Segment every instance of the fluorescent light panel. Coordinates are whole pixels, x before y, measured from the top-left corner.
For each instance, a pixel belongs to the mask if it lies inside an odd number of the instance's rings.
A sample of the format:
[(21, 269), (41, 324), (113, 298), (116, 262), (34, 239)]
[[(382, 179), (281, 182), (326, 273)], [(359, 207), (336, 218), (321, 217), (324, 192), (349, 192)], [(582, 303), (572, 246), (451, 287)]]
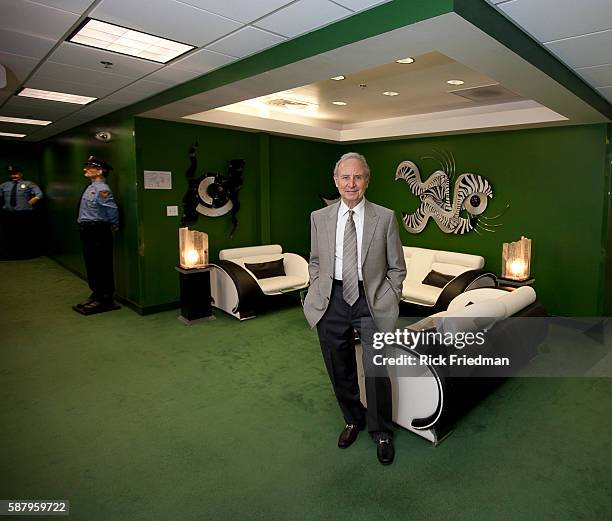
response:
[(97, 20), (89, 19), (68, 41), (88, 46), (162, 63), (166, 63), (175, 58), (195, 48), (194, 46), (187, 45)]
[(50, 91), (29, 88), (25, 88), (17, 94), (20, 96), (54, 101), (84, 105), (89, 103), (99, 98), (82, 96), (65, 93)]
[(0, 133), (0, 137), (9, 137), (22, 138), (26, 136), (26, 134), (11, 133), (1, 132)]
[(36, 125), (45, 126), (53, 122), (45, 120), (28, 119), (12, 117), (0, 116), (0, 122), (13, 123), (21, 124)]

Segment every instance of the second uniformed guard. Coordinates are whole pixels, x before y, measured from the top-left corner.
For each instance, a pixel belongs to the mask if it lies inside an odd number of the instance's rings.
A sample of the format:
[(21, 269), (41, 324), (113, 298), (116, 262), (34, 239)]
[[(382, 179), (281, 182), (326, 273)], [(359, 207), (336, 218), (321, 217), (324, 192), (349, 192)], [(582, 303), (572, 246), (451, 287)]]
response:
[(77, 311), (86, 315), (108, 311), (119, 308), (114, 301), (113, 239), (112, 233), (118, 229), (119, 221), (118, 207), (114, 199), (112, 191), (106, 182), (106, 177), (112, 169), (110, 165), (94, 156), (90, 156), (84, 166), (84, 174), (91, 182), (84, 191), (81, 197), (79, 208), (78, 219), (83, 254), (89, 286), (92, 292), (87, 300), (73, 307)]
[(0, 203), (2, 210), (3, 240), (3, 259), (24, 259), (33, 257), (38, 255), (40, 238), (36, 231), (36, 224), (34, 207), (43, 197), (43, 191), (33, 182), (23, 179), (23, 171), (21, 167), (9, 164), (8, 171), (11, 180), (0, 184)]

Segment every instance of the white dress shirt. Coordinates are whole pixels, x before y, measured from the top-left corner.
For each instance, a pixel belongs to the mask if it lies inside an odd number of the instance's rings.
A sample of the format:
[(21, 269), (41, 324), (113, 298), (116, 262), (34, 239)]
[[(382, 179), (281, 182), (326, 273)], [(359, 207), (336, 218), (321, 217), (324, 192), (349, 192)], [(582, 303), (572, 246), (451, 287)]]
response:
[[(342, 280), (342, 266), (343, 254), (344, 232), (346, 223), (348, 219), (348, 214), (349, 208), (341, 199), (338, 213), (335, 244), (335, 269), (334, 278), (338, 280)], [(362, 273), (362, 244), (364, 217), (365, 199), (363, 198), (353, 209), (353, 218), (356, 229), (358, 264), (358, 277), (360, 281), (363, 280)]]

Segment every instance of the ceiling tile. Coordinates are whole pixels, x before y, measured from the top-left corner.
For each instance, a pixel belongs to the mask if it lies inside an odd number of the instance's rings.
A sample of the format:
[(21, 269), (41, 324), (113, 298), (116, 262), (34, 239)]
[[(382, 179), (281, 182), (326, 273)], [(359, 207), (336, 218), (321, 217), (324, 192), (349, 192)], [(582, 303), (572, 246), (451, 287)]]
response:
[(139, 92), (129, 92), (124, 89), (107, 97), (104, 101), (111, 103), (115, 103), (121, 106), (127, 106), (142, 100), (149, 97), (148, 95), (144, 95)]
[(139, 92), (146, 95), (151, 95), (162, 91), (168, 88), (167, 84), (154, 81), (150, 81), (149, 79), (143, 79), (124, 88), (121, 92), (126, 91), (130, 91)]
[(307, 32), (352, 14), (352, 12), (345, 8), (326, 0), (299, 0), (299, 1), (284, 8), (258, 21), (255, 25), (257, 26), (288, 37), (293, 37)]
[(104, 99), (104, 101), (115, 101), (127, 104), (131, 104), (145, 99), (158, 93), (168, 89), (171, 86), (161, 83), (144, 80), (141, 80), (119, 91)]
[(182, 0), (182, 2), (244, 23), (251, 22), (268, 14), (285, 5), (289, 4), (292, 0), (259, 0), (255, 1), (233, 0)]
[(223, 54), (242, 58), (273, 46), (285, 40), (285, 38), (254, 27), (247, 26), (226, 37), (221, 39), (207, 47), (208, 50), (218, 51)]
[(32, 88), (79, 95), (100, 98), (108, 95), (120, 88), (107, 85), (79, 83), (70, 80), (63, 77), (50, 77), (40, 76), (37, 74), (26, 82), (25, 86)]
[[(107, 71), (103, 69), (100, 71), (95, 71), (47, 61), (38, 69), (33, 77), (28, 82), (28, 87), (32, 80), (63, 80), (86, 86), (118, 89), (134, 81), (134, 78), (125, 77)], [(82, 94), (79, 92), (71, 92), (75, 94)]]
[[(93, 48), (67, 42), (63, 42), (52, 54), (48, 59), (49, 61), (88, 69), (106, 73), (107, 72), (131, 78), (139, 78), (164, 66), (163, 64)], [(113, 64), (111, 69), (105, 69), (100, 61), (109, 61)]]
[(611, 58), (612, 40), (612, 30), (602, 32), (568, 39), (546, 44), (546, 47), (568, 65), (573, 68), (595, 66), (610, 63)]
[(83, 115), (87, 115), (88, 119), (93, 119), (109, 113), (119, 109), (126, 105), (119, 103), (115, 101), (100, 101), (90, 107), (88, 107), (83, 111)]
[(41, 4), (48, 6), (57, 8), (62, 10), (67, 11), (81, 15), (93, 4), (93, 0), (31, 0), (36, 3)]
[(606, 87), (597, 89), (608, 101), (612, 103), (612, 86), (610, 87)]
[(16, 32), (5, 29), (0, 29), (0, 51), (20, 55), (42, 59), (51, 49), (55, 44), (57, 40), (36, 37), (32, 35)]
[(603, 87), (612, 86), (612, 63), (600, 66), (576, 69), (576, 72), (581, 76), (589, 83), (593, 86), (598, 87)]
[(16, 86), (16, 84), (24, 81), (24, 80), (36, 66), (40, 61), (37, 59), (9, 53), (0, 52), (0, 62), (4, 65), (7, 70), (7, 80), (10, 85)]
[[(22, 133), (28, 135), (43, 127), (34, 125), (21, 124), (2, 122), (0, 122), (0, 132), (18, 133)], [(7, 112), (3, 110), (0, 113), (0, 115), (4, 116), (19, 117)]]
[(3, 112), (10, 113), (17, 117), (55, 121), (68, 114), (75, 112), (81, 108), (79, 105), (43, 100), (14, 96), (2, 108)]
[(173, 67), (184, 70), (194, 71), (203, 74), (212, 70), (218, 68), (231, 62), (236, 61), (235, 57), (222, 54), (208, 50), (203, 49), (173, 63)]
[(354, 11), (361, 11), (385, 3), (389, 2), (391, 0), (334, 0), (334, 2)]
[(515, 0), (497, 5), (497, 7), (516, 23), (540, 41), (545, 42), (594, 32), (612, 28), (612, 2), (608, 0), (588, 0), (587, 6), (584, 2), (573, 0)]
[(200, 76), (201, 72), (190, 71), (181, 69), (177, 66), (171, 65), (173, 66), (168, 66), (148, 76), (147, 78), (155, 81), (165, 83), (170, 86), (179, 84)]
[(60, 39), (72, 26), (79, 19), (78, 15), (25, 0), (2, 0), (2, 15), (0, 18), (0, 28), (8, 29), (14, 31), (32, 34), (45, 38)]
[(140, 2), (127, 2), (123, 0), (104, 0), (90, 13), (91, 17), (166, 38), (190, 45), (203, 46), (241, 27), (241, 23), (171, 0), (147, 0), (145, 8)]

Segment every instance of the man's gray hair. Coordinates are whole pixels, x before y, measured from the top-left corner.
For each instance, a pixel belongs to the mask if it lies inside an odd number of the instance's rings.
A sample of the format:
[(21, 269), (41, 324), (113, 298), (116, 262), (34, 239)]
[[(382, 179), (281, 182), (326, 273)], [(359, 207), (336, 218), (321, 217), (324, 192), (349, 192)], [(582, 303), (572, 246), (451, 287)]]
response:
[(370, 170), (366, 160), (364, 156), (358, 153), (354, 152), (350, 152), (341, 156), (341, 157), (337, 162), (334, 169), (333, 173), (334, 177), (337, 177), (337, 173), (340, 165), (343, 161), (350, 159), (355, 159), (361, 162), (363, 166), (366, 179), (370, 179)]

